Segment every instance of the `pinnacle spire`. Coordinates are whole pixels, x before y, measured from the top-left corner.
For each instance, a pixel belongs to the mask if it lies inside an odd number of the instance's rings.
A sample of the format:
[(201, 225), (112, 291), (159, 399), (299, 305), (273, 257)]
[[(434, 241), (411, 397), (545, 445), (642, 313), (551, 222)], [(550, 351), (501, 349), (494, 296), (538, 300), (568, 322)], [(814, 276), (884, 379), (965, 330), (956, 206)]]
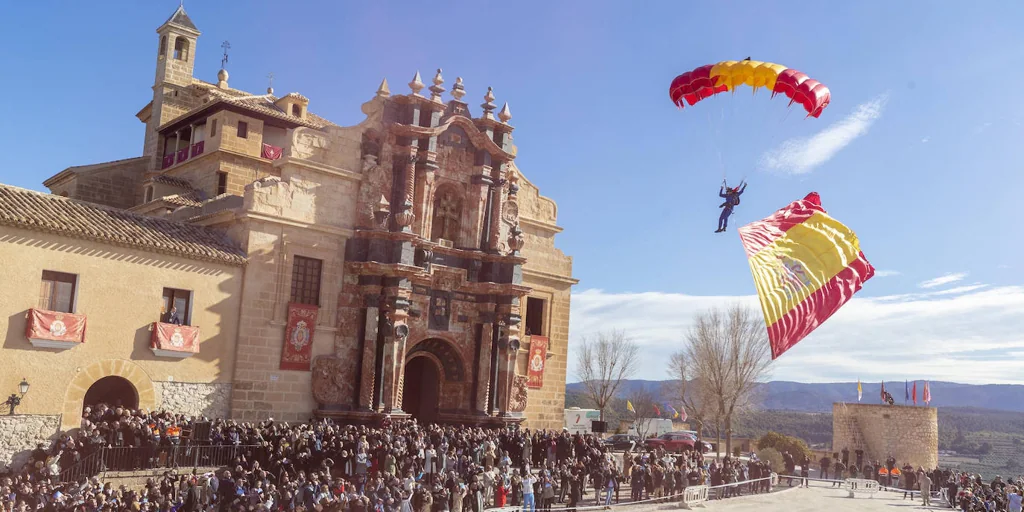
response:
[(376, 96), (381, 97), (389, 97), (391, 93), (389, 87), (389, 85), (385, 77), (380, 84), (376, 92)]
[(431, 92), (431, 99), (440, 102), (441, 100), (441, 95), (446, 89), (441, 85), (445, 82), (442, 76), (442, 69), (438, 67), (437, 72), (432, 81), (434, 85), (429, 88)]
[(509, 107), (508, 102), (505, 102), (502, 108), (498, 113), (498, 117), (501, 122), (507, 124), (512, 117)]
[(466, 94), (463, 83), (463, 78), (458, 76), (455, 83), (453, 86), (451, 93), (452, 97), (457, 101), (461, 101), (461, 100)]
[(419, 95), (420, 91), (425, 87), (424, 83), (422, 81), (419, 71), (417, 71), (413, 79), (408, 85), (412, 91), (413, 95)]
[(494, 119), (493, 113), (492, 111), (497, 107), (493, 102), (495, 98), (492, 87), (488, 87), (487, 91), (484, 97), (485, 103), (481, 104), (481, 107), (484, 111), (483, 118), (488, 119)]

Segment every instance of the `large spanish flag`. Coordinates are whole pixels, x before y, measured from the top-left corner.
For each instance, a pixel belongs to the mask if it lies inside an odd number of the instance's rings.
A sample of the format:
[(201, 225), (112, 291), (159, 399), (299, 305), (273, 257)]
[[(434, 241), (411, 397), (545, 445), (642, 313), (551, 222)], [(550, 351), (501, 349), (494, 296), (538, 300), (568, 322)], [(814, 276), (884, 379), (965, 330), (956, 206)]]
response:
[(741, 227), (739, 233), (747, 255), (765, 318), (774, 360), (818, 327), (851, 298), (875, 272), (860, 250), (858, 239), (854, 232), (828, 215), (822, 207), (819, 195), (813, 191), (803, 199), (793, 202), (767, 218)]

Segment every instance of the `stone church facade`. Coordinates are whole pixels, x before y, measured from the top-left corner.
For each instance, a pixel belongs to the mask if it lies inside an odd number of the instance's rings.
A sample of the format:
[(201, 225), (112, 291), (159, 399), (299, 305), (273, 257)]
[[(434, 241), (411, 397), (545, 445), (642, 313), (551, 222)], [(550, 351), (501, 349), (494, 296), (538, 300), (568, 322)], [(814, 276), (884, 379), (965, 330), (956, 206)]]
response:
[[(341, 127), (310, 111), (311, 100), (300, 94), (254, 94), (230, 87), (223, 68), (215, 84), (195, 78), (194, 63), (200, 31), (181, 7), (158, 29), (153, 99), (135, 115), (145, 124), (144, 153), (138, 158), (69, 168), (44, 181), (50, 195), (0, 185), (0, 210), (14, 209), (22, 214), (0, 215), (0, 258), (22, 262), (42, 273), (44, 293), (36, 298), (31, 275), (22, 290), (0, 290), (7, 339), (0, 351), (0, 392), (13, 387), (29, 372), (54, 365), (76, 377), (38, 383), (24, 397), (18, 413), (61, 416), (59, 424), (72, 428), (94, 382), (113, 375), (132, 386), (125, 400), (151, 407), (175, 407), (174, 393), (157, 390), (187, 384), (205, 387), (188, 401), (195, 411), (247, 420), (267, 418), (295, 421), (315, 415), (355, 421), (412, 415), (423, 420), (497, 425), (522, 421), (534, 428), (561, 428), (566, 366), (572, 260), (555, 247), (557, 208), (517, 167), (510, 108), (497, 106), (492, 89), (485, 89), (480, 107), (470, 107), (461, 77), (450, 84), (439, 69), (426, 83), (417, 72), (404, 94), (393, 93), (386, 80), (361, 108), (366, 118), (356, 126)], [(52, 325), (57, 317), (82, 325), (82, 338), (34, 343), (25, 332)], [(180, 283), (141, 295), (101, 290), (95, 283), (106, 281), (132, 287), (171, 280)], [(178, 327), (167, 321), (172, 304), (188, 320)], [(160, 336), (180, 342), (184, 331), (188, 356)], [(138, 315), (105, 315), (126, 309), (139, 310)], [(124, 269), (107, 263), (129, 260)]]

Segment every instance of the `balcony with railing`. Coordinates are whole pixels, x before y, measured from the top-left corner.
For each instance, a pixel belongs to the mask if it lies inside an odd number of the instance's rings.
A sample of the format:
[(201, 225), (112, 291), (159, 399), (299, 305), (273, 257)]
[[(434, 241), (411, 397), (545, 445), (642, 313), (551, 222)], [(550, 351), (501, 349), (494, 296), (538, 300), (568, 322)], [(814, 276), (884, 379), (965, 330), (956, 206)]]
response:
[(203, 154), (205, 147), (205, 141), (200, 141), (185, 147), (184, 147), (163, 157), (161, 169), (166, 169), (176, 164), (178, 164)]
[(158, 322), (154, 322), (151, 328), (151, 348), (154, 354), (159, 357), (183, 359), (199, 353), (200, 331), (199, 327)]
[(85, 342), (86, 321), (86, 315), (51, 311), (34, 308), (29, 310), (26, 325), (26, 337), (33, 346), (40, 348), (47, 348), (65, 350), (80, 345)]

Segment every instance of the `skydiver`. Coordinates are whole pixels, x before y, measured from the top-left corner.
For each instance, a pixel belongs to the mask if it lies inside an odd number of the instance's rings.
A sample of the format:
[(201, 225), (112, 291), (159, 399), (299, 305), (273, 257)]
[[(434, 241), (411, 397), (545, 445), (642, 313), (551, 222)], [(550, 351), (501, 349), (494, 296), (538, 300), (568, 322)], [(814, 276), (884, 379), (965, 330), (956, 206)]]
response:
[(715, 233), (725, 232), (727, 225), (729, 216), (733, 213), (733, 208), (740, 204), (740, 195), (745, 191), (746, 185), (745, 181), (741, 181), (741, 185), (734, 188), (729, 188), (727, 184), (723, 179), (723, 184), (720, 190), (720, 196), (726, 200), (718, 207), (723, 209), (719, 219), (719, 226)]

